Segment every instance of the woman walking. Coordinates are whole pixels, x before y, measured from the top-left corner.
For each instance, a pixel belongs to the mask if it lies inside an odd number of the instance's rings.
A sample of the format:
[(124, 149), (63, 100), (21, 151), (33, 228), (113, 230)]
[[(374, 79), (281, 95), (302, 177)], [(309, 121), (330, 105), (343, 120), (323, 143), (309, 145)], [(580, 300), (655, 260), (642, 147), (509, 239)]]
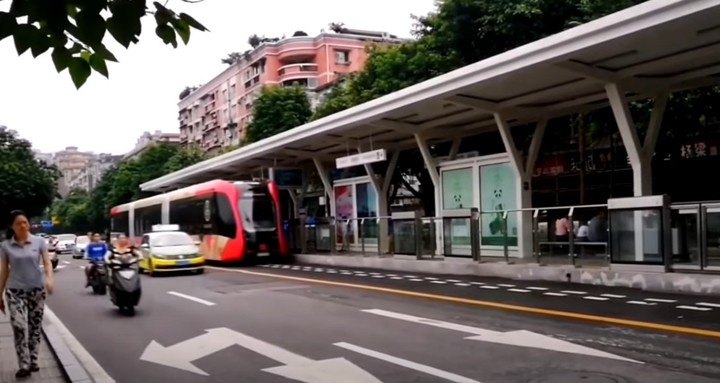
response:
[(2, 294), (4, 289), (8, 308), (10, 312), (10, 320), (12, 327), (19, 368), (16, 374), (16, 378), (24, 378), (39, 370), (38, 363), (38, 355), (46, 294), (52, 294), (54, 285), (52, 265), (48, 253), (47, 245), (43, 238), (30, 234), (30, 226), (27, 216), (21, 211), (17, 210), (10, 213), (8, 230), (6, 240), (0, 246), (0, 311), (5, 312), (5, 301)]

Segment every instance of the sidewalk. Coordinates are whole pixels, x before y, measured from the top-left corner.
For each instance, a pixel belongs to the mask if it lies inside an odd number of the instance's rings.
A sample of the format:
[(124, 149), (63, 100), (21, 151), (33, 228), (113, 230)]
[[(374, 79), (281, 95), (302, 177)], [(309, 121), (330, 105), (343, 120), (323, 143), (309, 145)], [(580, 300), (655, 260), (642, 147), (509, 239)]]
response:
[(365, 268), (413, 273), (419, 273), (453, 275), (468, 275), (505, 278), (509, 279), (560, 282), (635, 288), (651, 291), (671, 293), (698, 294), (720, 296), (720, 274), (667, 273), (630, 270), (614, 270), (610, 267), (591, 267), (577, 268), (570, 265), (539, 265), (526, 260), (513, 259), (516, 264), (507, 264), (500, 258), (483, 257), (483, 263), (474, 262), (468, 258), (453, 257), (419, 260), (412, 256), (397, 255), (384, 257), (355, 255), (299, 254), (295, 256), (298, 263), (340, 267)]
[(47, 341), (44, 335), (41, 343), (39, 357), (39, 363), (40, 371), (32, 374), (30, 378), (20, 380), (16, 380), (14, 376), (18, 368), (11, 327), (9, 321), (9, 315), (3, 315), (0, 312), (0, 382), (5, 383), (9, 383), (19, 381), (26, 383), (66, 383), (67, 381), (64, 374), (56, 360), (54, 355), (50, 349)]

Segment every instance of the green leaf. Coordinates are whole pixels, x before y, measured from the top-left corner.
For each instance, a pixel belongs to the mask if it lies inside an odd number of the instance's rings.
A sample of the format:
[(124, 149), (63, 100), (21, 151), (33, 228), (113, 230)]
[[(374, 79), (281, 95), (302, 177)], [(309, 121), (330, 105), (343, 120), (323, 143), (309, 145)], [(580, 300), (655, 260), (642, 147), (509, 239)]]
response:
[(188, 44), (190, 37), (190, 28), (188, 24), (184, 21), (180, 19), (172, 19), (171, 24), (186, 46)]
[(91, 57), (91, 53), (88, 51), (82, 51), (80, 57), (84, 60), (88, 62), (89, 62)]
[(76, 24), (84, 41), (90, 45), (93, 45), (102, 42), (106, 32), (106, 21), (100, 14), (85, 10), (83, 10), (76, 15)]
[(128, 25), (124, 19), (118, 15), (114, 15), (106, 20), (107, 29), (116, 41), (126, 48), (132, 43), (135, 37), (132, 31), (128, 27)]
[(106, 64), (105, 59), (97, 54), (93, 54), (90, 58), (89, 63), (92, 68), (93, 69), (107, 78), (109, 78), (109, 73)]
[(75, 57), (70, 60), (69, 66), (69, 71), (73, 82), (78, 90), (87, 80), (91, 73), (91, 68), (89, 63), (85, 59)]
[(93, 46), (93, 51), (94, 49), (95, 54), (102, 58), (105, 61), (117, 62), (117, 60), (113, 53), (108, 50), (103, 44), (98, 44), (100, 45)]
[(173, 28), (167, 25), (157, 25), (156, 32), (157, 36), (161, 38), (165, 44), (169, 44), (173, 45), (173, 47), (177, 48), (176, 34)]
[(10, 14), (6, 12), (0, 12), (0, 41), (7, 37), (13, 34), (13, 31), (17, 28), (17, 23), (15, 17)]
[(38, 33), (34, 43), (31, 47), (31, 52), (34, 58), (36, 58), (45, 52), (50, 48), (51, 42), (50, 38), (46, 35), (41, 35), (43, 34)]
[(19, 55), (21, 55), (29, 49), (35, 42), (37, 36), (39, 32), (35, 26), (26, 24), (21, 24), (17, 26), (17, 27), (13, 36), (16, 49)]
[(191, 27), (201, 31), (209, 31), (208, 29), (191, 16), (187, 14), (183, 13), (179, 13), (179, 18), (185, 22)]
[(158, 25), (164, 25), (168, 23), (172, 20), (174, 16), (173, 12), (169, 10), (161, 4), (157, 2), (152, 3), (156, 9), (154, 16)]
[(53, 49), (51, 56), (54, 64), (58, 73), (62, 72), (62, 71), (68, 67), (70, 62), (72, 58), (70, 51), (66, 48), (62, 46), (58, 46)]

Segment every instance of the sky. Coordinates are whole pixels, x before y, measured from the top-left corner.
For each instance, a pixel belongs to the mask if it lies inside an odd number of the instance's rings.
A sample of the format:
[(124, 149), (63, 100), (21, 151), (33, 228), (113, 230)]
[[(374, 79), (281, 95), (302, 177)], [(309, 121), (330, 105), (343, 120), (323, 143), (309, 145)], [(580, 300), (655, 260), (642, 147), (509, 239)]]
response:
[[(28, 51), (19, 58), (11, 38), (0, 41), (0, 124), (17, 131), (21, 137), (31, 141), (34, 148), (46, 152), (59, 151), (68, 146), (76, 146), (85, 151), (120, 154), (130, 151), (144, 131), (178, 132), (177, 107), (178, 95), (186, 85), (196, 85), (207, 82), (222, 71), (225, 66), (219, 62), (228, 52), (248, 50), (247, 37), (254, 33), (270, 37), (289, 36), (299, 29), (313, 36), (333, 22), (341, 22), (350, 28), (387, 31), (402, 37), (409, 37), (412, 24), (411, 14), (425, 14), (433, 9), (434, 0), (368, 0), (346, 3), (335, 0), (269, 0), (263, 1), (207, 0), (194, 4), (185, 3), (180, 0), (169, 0), (167, 6), (177, 12), (186, 12), (208, 27), (210, 32), (193, 32), (188, 46), (179, 45), (178, 49), (166, 46), (154, 35), (153, 17), (145, 17), (140, 42), (126, 50), (106, 36), (105, 41), (120, 63), (109, 63), (109, 80), (94, 72), (82, 89), (76, 90), (67, 71), (58, 74), (53, 66), (49, 51), (34, 60)], [(2, 1), (0, 11), (7, 10), (10, 2)]]

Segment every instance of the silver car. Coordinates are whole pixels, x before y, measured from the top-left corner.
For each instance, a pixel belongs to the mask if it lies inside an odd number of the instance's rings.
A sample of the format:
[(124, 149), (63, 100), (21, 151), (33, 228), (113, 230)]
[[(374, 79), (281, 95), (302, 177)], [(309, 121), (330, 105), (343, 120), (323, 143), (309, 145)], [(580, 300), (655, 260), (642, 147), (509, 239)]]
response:
[(56, 239), (56, 252), (59, 254), (73, 254), (77, 237), (77, 236), (73, 234), (60, 234), (55, 237)]
[(80, 259), (85, 257), (85, 251), (87, 246), (91, 240), (88, 236), (84, 235), (85, 236), (80, 236), (76, 238), (75, 245), (73, 251), (73, 259)]

